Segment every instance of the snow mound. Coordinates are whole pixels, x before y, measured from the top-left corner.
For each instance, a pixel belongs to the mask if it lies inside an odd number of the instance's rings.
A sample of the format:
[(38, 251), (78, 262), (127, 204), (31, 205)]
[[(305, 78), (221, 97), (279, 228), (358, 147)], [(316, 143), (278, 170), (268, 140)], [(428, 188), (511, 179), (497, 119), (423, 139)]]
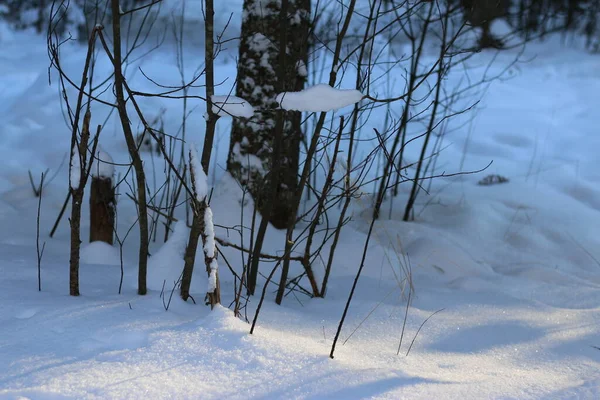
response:
[(80, 253), (80, 258), (82, 263), (89, 264), (112, 265), (120, 265), (120, 257), (118, 249), (102, 241), (94, 241), (82, 247)]
[(250, 325), (245, 323), (239, 319), (235, 317), (233, 311), (219, 304), (217, 304), (208, 315), (197, 322), (198, 325), (208, 329), (220, 331), (232, 331), (242, 333), (246, 333), (250, 330)]
[(215, 114), (222, 116), (226, 116), (250, 118), (254, 115), (254, 108), (244, 99), (234, 96), (221, 96), (213, 95), (211, 99), (213, 103), (212, 109)]
[(336, 89), (326, 84), (319, 84), (298, 92), (286, 92), (278, 94), (276, 98), (281, 107), (286, 110), (304, 111), (311, 112), (325, 112), (339, 109), (358, 102), (365, 96), (360, 91), (352, 89)]
[(134, 350), (148, 346), (148, 333), (141, 331), (126, 331), (118, 330), (112, 331), (108, 331), (98, 332), (78, 344), (76, 348), (84, 354), (93, 353), (100, 353), (113, 351)]
[(175, 226), (173, 232), (167, 241), (148, 261), (147, 288), (154, 290), (161, 290), (164, 284), (166, 289), (171, 290), (173, 286), (179, 279), (183, 269), (184, 262), (183, 258), (187, 242), (188, 234), (188, 230), (185, 221), (179, 221)]

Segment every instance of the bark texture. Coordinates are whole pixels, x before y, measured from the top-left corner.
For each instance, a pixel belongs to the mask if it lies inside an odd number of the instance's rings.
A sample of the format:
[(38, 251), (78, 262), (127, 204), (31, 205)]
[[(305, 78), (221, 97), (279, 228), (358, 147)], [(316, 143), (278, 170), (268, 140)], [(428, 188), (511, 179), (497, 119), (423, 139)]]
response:
[[(276, 189), (276, 199), (270, 211), (270, 222), (277, 228), (284, 228), (294, 212), (293, 200), (298, 184), (298, 172), (300, 145), (302, 140), (301, 119), (301, 112), (285, 112), (283, 129), (277, 129), (277, 104), (276, 100), (279, 71), (280, 28), (279, 15), (282, 0), (245, 0), (243, 10), (242, 32), (239, 52), (238, 75), (236, 95), (245, 99), (259, 110), (249, 119), (234, 118), (227, 167), (229, 172), (243, 185), (247, 187), (261, 212), (265, 209), (266, 202), (270, 200), (268, 194), (270, 181), (274, 178), (270, 175), (273, 144), (277, 135), (283, 135), (278, 182)], [(303, 89), (306, 78), (306, 72), (310, 18), (310, 0), (289, 0), (287, 8), (287, 53), (283, 85), (284, 91), (298, 91)]]
[(81, 243), (80, 236), (80, 227), (81, 203), (83, 196), (83, 192), (79, 190), (72, 190), (73, 196), (70, 223), (71, 230), (70, 243), (70, 257), (69, 280), (69, 291), (71, 296), (80, 296), (79, 285), (79, 274), (80, 252), (80, 247)]
[[(72, 196), (72, 205), (70, 223), (71, 231), (70, 242), (69, 280), (70, 296), (79, 296), (79, 279), (80, 247), (81, 243), (80, 236), (80, 229), (81, 209), (87, 177), (85, 171), (87, 163), (87, 149), (89, 137), (89, 127), (91, 116), (89, 109), (84, 117), (81, 133), (78, 143), (76, 139), (77, 133), (77, 125), (74, 125), (74, 129), (72, 139), (73, 144), (70, 165), (78, 165), (78, 168), (71, 167), (70, 172), (70, 189)], [(78, 169), (79, 177), (72, 176)], [(76, 183), (77, 187), (72, 186)], [(85, 77), (83, 80), (85, 84)], [(78, 115), (75, 120), (77, 121)]]
[(114, 187), (110, 178), (98, 177), (93, 177), (91, 182), (90, 201), (90, 242), (98, 241), (102, 241), (112, 245), (113, 241), (115, 210), (116, 203)]

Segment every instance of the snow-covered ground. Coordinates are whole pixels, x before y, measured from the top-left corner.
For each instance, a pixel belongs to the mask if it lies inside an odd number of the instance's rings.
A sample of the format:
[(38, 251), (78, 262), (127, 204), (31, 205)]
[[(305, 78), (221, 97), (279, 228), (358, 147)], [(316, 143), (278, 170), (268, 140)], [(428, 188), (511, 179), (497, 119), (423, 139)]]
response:
[[(419, 197), (416, 222), (401, 222), (401, 201), (377, 225), (363, 273), (333, 360), (327, 356), (359, 261), (369, 221), (368, 200), (354, 204), (354, 219), (342, 236), (326, 299), (287, 296), (282, 306), (275, 305), (270, 290), (254, 334), (225, 307), (211, 311), (201, 304), (207, 281), (201, 267), (190, 291), (199, 304), (183, 303), (175, 293), (168, 311), (163, 308), (183, 262), (180, 257), (188, 232), (180, 223), (168, 244), (153, 243), (147, 296), (136, 295), (136, 229), (124, 248), (125, 274), (123, 293), (119, 295), (120, 259), (119, 248), (87, 243), (87, 207), (83, 207), (81, 297), (68, 297), (69, 224), (65, 217), (54, 239), (47, 237), (68, 188), (69, 134), (63, 120), (56, 85), (49, 88), (44, 38), (2, 31), (0, 61), (0, 160), (0, 399), (116, 399), (379, 398), (466, 399), (499, 398), (531, 399), (600, 398), (600, 207), (599, 130), (600, 58), (553, 39), (529, 45), (521, 58), (528, 61), (511, 67), (505, 80), (495, 82), (484, 97), (473, 122), (448, 135), (439, 163), (448, 172), (480, 168), (494, 161), (484, 174), (434, 180), (430, 196)], [(212, 208), (216, 224), (233, 225), (240, 222), (240, 194), (236, 185), (222, 171), (227, 144), (227, 122), (220, 121)], [(42, 261), (42, 292), (37, 292), (36, 223), (37, 201), (29, 184), (28, 169), (36, 180), (45, 169), (58, 176), (45, 187), (41, 211), (41, 242), (47, 243)], [(144, 71), (168, 84), (179, 82), (173, 52), (167, 46), (144, 59)], [(406, 308), (396, 277), (402, 273), (400, 250), (410, 257), (415, 292), (407, 317), (402, 346), (397, 356)], [(117, 123), (111, 120), (101, 146), (119, 163), (128, 159)], [(482, 52), (471, 62), (484, 68), (495, 55), (494, 69), (501, 70), (513, 60), (519, 49), (500, 53)], [(177, 126), (182, 110), (149, 98), (142, 105), (157, 114), (164, 105), (166, 126)], [(217, 80), (230, 76), (218, 94), (230, 93), (234, 51), (218, 59)], [(119, 200), (119, 229), (125, 230), (134, 219), (133, 204), (123, 195)], [(189, 118), (191, 142), (202, 143), (203, 110), (198, 110)], [(81, 69), (80, 49), (65, 50), (65, 68), (72, 72)], [(508, 177), (509, 183), (484, 187), (476, 183), (490, 172)], [(232, 278), (222, 265), (223, 304), (232, 300)], [(201, 62), (200, 48), (192, 42), (186, 61), (193, 72)], [(270, 230), (267, 247), (271, 252), (282, 247), (283, 234)], [(251, 298), (247, 315), (252, 319), (258, 298)], [(239, 272), (239, 255), (227, 253)], [(166, 278), (166, 300), (159, 295)], [(137, 84), (145, 81), (132, 68)]]

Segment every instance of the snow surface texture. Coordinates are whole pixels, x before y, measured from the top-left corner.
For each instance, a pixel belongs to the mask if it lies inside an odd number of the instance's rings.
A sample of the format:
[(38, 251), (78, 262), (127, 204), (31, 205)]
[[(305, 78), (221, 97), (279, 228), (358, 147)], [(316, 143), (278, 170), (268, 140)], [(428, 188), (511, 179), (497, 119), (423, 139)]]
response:
[(292, 110), (308, 112), (325, 112), (339, 109), (359, 102), (364, 96), (359, 90), (342, 90), (333, 88), (326, 84), (319, 84), (297, 92), (286, 92), (278, 94), (276, 98), (281, 107), (286, 110)]
[(213, 104), (212, 109), (215, 114), (222, 116), (226, 116), (250, 118), (254, 115), (254, 108), (244, 99), (234, 96), (215, 96), (217, 95), (211, 97)]
[(111, 265), (120, 265), (119, 249), (101, 241), (97, 241), (82, 246), (80, 253), (80, 259), (81, 263), (86, 264)]
[(158, 251), (149, 258), (147, 284), (148, 288), (154, 290), (162, 290), (164, 284), (165, 290), (171, 290), (179, 280), (184, 263), (183, 257), (187, 243), (189, 230), (186, 225), (185, 221), (180, 221), (175, 224), (173, 232), (166, 243), (161, 246)]
[[(384, 203), (385, 215), (376, 225), (366, 264), (333, 360), (327, 357), (361, 254), (368, 222), (370, 199), (353, 202), (353, 220), (341, 236), (326, 299), (287, 296), (282, 306), (275, 305), (270, 285), (254, 336), (248, 334), (249, 326), (221, 307), (210, 313), (208, 306), (181, 302), (175, 289), (168, 312), (163, 308), (183, 268), (182, 256), (188, 235), (184, 211), (165, 245), (162, 226), (150, 250), (147, 297), (136, 295), (138, 236), (134, 228), (124, 245), (124, 292), (118, 296), (120, 265), (93, 265), (102, 260), (96, 245), (82, 246), (81, 297), (68, 297), (69, 225), (64, 219), (52, 240), (47, 235), (62, 205), (69, 180), (68, 162), (59, 170), (71, 143), (57, 99), (57, 86), (48, 86), (46, 42), (29, 34), (12, 33), (1, 37), (4, 58), (0, 58), (0, 77), (2, 129), (0, 135), (0, 293), (0, 399), (395, 399), (600, 399), (600, 345), (600, 265), (600, 214), (599, 127), (600, 59), (552, 39), (530, 45), (523, 56), (528, 62), (509, 69), (510, 79), (494, 82), (480, 105), (479, 114), (451, 134), (438, 161), (446, 171), (457, 170), (464, 155), (464, 170), (481, 168), (493, 159), (495, 163), (483, 174), (433, 181), (430, 194), (417, 201), (416, 222), (403, 223), (399, 198), (407, 198), (403, 186), (393, 208)], [(225, 226), (239, 225), (242, 202), (246, 227), (251, 225), (253, 203), (218, 166), (212, 204), (215, 222)], [(27, 170), (36, 176), (47, 168), (60, 173), (45, 187), (41, 213), (41, 241), (47, 242), (42, 264), (42, 292), (37, 291), (35, 238), (37, 199), (33, 196)], [(395, 276), (400, 273), (398, 244), (411, 259), (415, 289), (399, 357), (397, 353), (407, 301), (400, 293)], [(146, 73), (178, 84), (180, 79), (171, 49), (162, 48), (143, 65)], [(513, 61), (517, 49), (499, 53), (490, 71), (487, 66), (496, 53), (485, 51), (472, 57), (473, 73), (499, 72)], [(129, 164), (128, 154), (122, 136), (106, 134), (102, 144), (118, 163)], [(80, 75), (85, 51), (63, 47), (63, 67), (71, 74)], [(118, 231), (122, 238), (136, 218), (133, 202), (119, 202)], [(181, 124), (182, 102), (166, 102), (165, 131), (176, 132)], [(190, 293), (202, 300), (208, 283), (205, 268), (196, 267)], [(235, 49), (216, 71), (218, 82), (235, 77)], [(233, 278), (226, 267), (219, 271), (224, 305), (232, 301)], [(274, 254), (286, 239), (282, 233), (269, 229), (263, 251)], [(188, 78), (203, 61), (196, 47), (187, 50)], [(476, 183), (487, 174), (507, 176), (509, 183), (482, 187)], [(141, 91), (157, 90), (139, 73), (130, 82)], [(224, 165), (228, 144), (224, 139), (215, 151), (216, 166)], [(242, 270), (238, 252), (221, 249), (238, 273)], [(383, 107), (374, 111), (365, 133), (385, 118)], [(143, 159), (149, 175), (162, 172), (161, 161), (153, 171), (151, 154)], [(201, 113), (190, 114), (189, 126), (204, 127)], [(82, 232), (89, 230), (87, 200), (83, 202)], [(110, 64), (100, 58), (96, 70), (110, 76)], [(215, 225), (215, 235), (234, 241), (236, 237)], [(149, 97), (141, 106), (157, 110), (163, 105)], [(424, 320), (440, 309), (421, 329), (407, 357), (408, 348)], [(355, 154), (368, 153), (368, 141), (361, 141)], [(247, 314), (252, 319), (257, 299), (251, 298)], [(239, 0), (218, 3), (240, 10)], [(417, 150), (407, 147), (406, 158), (415, 159)], [(464, 73), (449, 74), (447, 80), (464, 79)], [(290, 274), (300, 274), (302, 268), (292, 263)], [(187, 2), (194, 7), (201, 19), (200, 2)], [(204, 254), (198, 251), (197, 266), (203, 265)], [(99, 120), (109, 112), (93, 111)], [(226, 118), (217, 127), (227, 132)], [(116, 167), (116, 174), (124, 174), (126, 167)], [(105, 126), (119, 126), (113, 118)]]

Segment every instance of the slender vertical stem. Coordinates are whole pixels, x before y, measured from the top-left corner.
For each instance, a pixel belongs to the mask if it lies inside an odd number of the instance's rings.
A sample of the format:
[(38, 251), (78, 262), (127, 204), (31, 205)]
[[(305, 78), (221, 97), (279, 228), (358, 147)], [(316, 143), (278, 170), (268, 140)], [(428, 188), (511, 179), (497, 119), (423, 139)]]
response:
[(45, 174), (43, 172), (41, 175), (40, 190), (38, 198), (37, 222), (36, 237), (37, 262), (38, 282), (38, 291), (41, 291), (41, 261), (45, 246), (45, 242), (41, 249), (40, 248), (39, 240), (40, 236), (40, 219), (43, 190)]
[[(277, 113), (275, 133), (276, 135), (273, 142), (273, 150), (271, 156), (271, 166), (270, 177), (268, 187), (269, 193), (267, 197), (268, 201), (264, 207), (261, 214), (262, 219), (259, 225), (251, 259), (251, 265), (249, 270), (248, 287), (249, 294), (254, 295), (258, 274), (258, 269), (260, 261), (260, 254), (273, 209), (277, 200), (277, 192), (280, 181), (282, 152), (284, 136), (284, 126), (285, 120), (284, 111), (282, 110)], [(279, 67), (277, 81), (276, 83), (278, 92), (283, 92), (285, 87), (287, 51), (287, 31), (288, 19), (287, 21), (288, 0), (282, 0), (279, 18), (280, 27)]]
[[(277, 294), (276, 303), (281, 304), (285, 290), (289, 269), (291, 252), (294, 244), (293, 235), (296, 219), (296, 215), (302, 199), (303, 192), (310, 174), (311, 162), (305, 162), (295, 196), (294, 200), (294, 212), (291, 213), (287, 228), (283, 265), (279, 288)], [(336, 82), (338, 72), (343, 40), (349, 27), (356, 3), (356, 0), (351, 0), (347, 8), (345, 20), (341, 30), (337, 37), (329, 80), (329, 85), (334, 86)], [(326, 112), (321, 112), (311, 139), (311, 143), (306, 155), (306, 160), (311, 160), (316, 151), (319, 142), (320, 134), (325, 122)]]
[(53, 237), (65, 212), (68, 205), (68, 203), (71, 197), (71, 193), (72, 192), (68, 191), (67, 195), (55, 222), (51, 231), (49, 235), (51, 239)]
[(126, 107), (126, 103), (124, 93), (124, 77), (122, 71), (121, 23), (121, 14), (119, 0), (111, 0), (113, 33), (113, 59), (115, 86), (115, 91), (119, 116), (129, 152), (136, 175), (138, 200), (137, 206), (140, 234), (139, 261), (138, 272), (138, 295), (145, 295), (147, 292), (146, 280), (147, 270), (147, 264), (149, 240), (148, 229), (148, 219), (146, 195), (146, 180), (142, 162), (131, 127)]
[(443, 81), (444, 67), (445, 69), (444, 59), (446, 51), (447, 41), (447, 27), (448, 13), (446, 13), (446, 23), (443, 24), (442, 37), (438, 62), (437, 75), (437, 83), (432, 111), (429, 120), (424, 142), (421, 151), (414, 178), (410, 195), (405, 210), (403, 218), (404, 221), (408, 221), (409, 219), (420, 188), (421, 172), (424, 163), (426, 151), (429, 143), (430, 137), (434, 128), (438, 109), (440, 102), (440, 98)]
[[(213, 112), (212, 105), (212, 97), (214, 94), (214, 7), (213, 0), (205, 0), (205, 44), (206, 100), (207, 111), (205, 139), (201, 159), (201, 166), (207, 174), (209, 170), (210, 161), (214, 139), (216, 124), (219, 116)], [(181, 289), (181, 297), (186, 301), (189, 297), (189, 291), (191, 283), (195, 261), (198, 243), (201, 236), (204, 243), (206, 238), (205, 231), (205, 215), (208, 205), (205, 199), (199, 200), (195, 198), (191, 200), (193, 214), (192, 225), (184, 258), (185, 262), (182, 278)], [(217, 275), (217, 283), (215, 291), (207, 295), (211, 308), (220, 303), (220, 287)], [(207, 272), (210, 276), (211, 269), (210, 264), (212, 260), (208, 258), (205, 253), (205, 261)], [(194, 171), (191, 171), (191, 176), (193, 176)]]
[(208, 173), (210, 165), (210, 161), (214, 139), (216, 124), (219, 117), (213, 112), (212, 105), (212, 97), (214, 94), (214, 7), (213, 0), (205, 0), (205, 56), (206, 88), (206, 102), (207, 110), (206, 131), (201, 159), (201, 164), (204, 170)]
[[(71, 218), (70, 221), (71, 226), (70, 261), (69, 278), (70, 296), (79, 296), (79, 272), (80, 250), (81, 241), (80, 238), (80, 224), (82, 203), (87, 176), (85, 171), (87, 154), (87, 148), (89, 137), (89, 125), (91, 117), (89, 109), (84, 117), (81, 136), (79, 144), (72, 149), (72, 158), (71, 163), (75, 162), (73, 158), (78, 157), (80, 174), (77, 188), (71, 186), (72, 198)], [(86, 85), (82, 85), (83, 90)]]
[[(429, 7), (428, 13), (421, 31), (418, 44), (409, 18), (408, 22), (409, 26), (409, 30), (407, 35), (410, 39), (413, 57), (412, 57), (407, 88), (406, 97), (404, 101), (404, 107), (400, 121), (390, 153), (390, 157), (386, 159), (383, 174), (381, 178), (378, 193), (383, 193), (382, 202), (389, 185), (390, 177), (393, 173), (396, 153), (398, 157), (398, 162), (396, 181), (394, 185), (394, 196), (397, 192), (397, 189), (401, 179), (400, 173), (404, 159), (404, 153), (406, 141), (407, 129), (409, 123), (411, 106), (415, 90), (419, 84), (417, 81), (418, 75), (418, 69), (424, 48), (425, 39), (428, 35), (428, 30), (431, 22), (431, 18), (436, 2), (432, 2)], [(374, 208), (374, 214), (375, 218), (379, 218), (381, 204), (376, 204)]]
[(364, 245), (363, 252), (360, 265), (356, 275), (350, 292), (339, 324), (336, 333), (331, 349), (330, 354), (330, 358), (334, 359), (334, 354), (335, 348), (341, 332), (351, 302), (357, 285), (363, 269), (365, 264), (366, 257), (368, 250), (368, 248), (376, 219), (373, 217), (370, 224), (366, 240)]
[(352, 199), (352, 193), (355, 189), (351, 183), (351, 175), (353, 155), (354, 139), (354, 135), (357, 128), (358, 117), (358, 107), (355, 106), (353, 118), (350, 130), (350, 137), (348, 147), (348, 151), (345, 180), (345, 190), (344, 194), (345, 198), (343, 207), (338, 220), (337, 228), (335, 232), (333, 241), (330, 247), (329, 255), (324, 277), (322, 283), (320, 297), (325, 297), (327, 288), (328, 281), (332, 266), (337, 246), (344, 222), (346, 214)]
[[(325, 204), (333, 183), (333, 176), (334, 172), (344, 127), (344, 119), (343, 115), (340, 119), (340, 124), (337, 138), (336, 139), (330, 166), (321, 193), (318, 198), (318, 203), (316, 212), (311, 222), (307, 236), (307, 241), (304, 254), (304, 267), (315, 297), (321, 296), (324, 291), (320, 291), (310, 263), (311, 248), (316, 230), (321, 217), (325, 211)], [(337, 227), (341, 230), (341, 225)]]

